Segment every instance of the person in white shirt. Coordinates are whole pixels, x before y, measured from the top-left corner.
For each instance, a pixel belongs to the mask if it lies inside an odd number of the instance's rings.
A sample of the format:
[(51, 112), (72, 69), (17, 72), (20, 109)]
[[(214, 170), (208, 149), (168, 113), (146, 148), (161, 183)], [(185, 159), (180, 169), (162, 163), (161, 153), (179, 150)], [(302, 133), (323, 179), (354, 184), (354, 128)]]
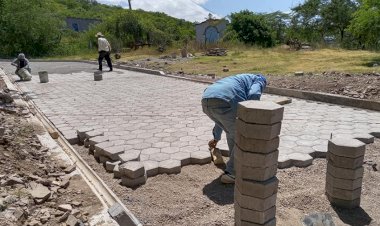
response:
[(103, 34), (100, 32), (99, 32), (95, 35), (98, 39), (98, 49), (99, 55), (98, 59), (99, 67), (98, 71), (102, 71), (102, 62), (105, 57), (108, 67), (110, 68), (109, 71), (113, 71), (112, 63), (110, 58), (111, 46), (107, 40), (108, 39), (105, 39)]

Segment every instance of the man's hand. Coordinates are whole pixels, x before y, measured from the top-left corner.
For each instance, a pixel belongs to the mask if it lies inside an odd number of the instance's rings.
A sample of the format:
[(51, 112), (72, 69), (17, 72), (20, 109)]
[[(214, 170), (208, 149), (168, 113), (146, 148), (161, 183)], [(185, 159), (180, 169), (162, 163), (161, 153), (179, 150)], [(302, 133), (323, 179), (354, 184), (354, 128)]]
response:
[(217, 140), (213, 139), (209, 141), (208, 144), (210, 149), (215, 148), (218, 142)]

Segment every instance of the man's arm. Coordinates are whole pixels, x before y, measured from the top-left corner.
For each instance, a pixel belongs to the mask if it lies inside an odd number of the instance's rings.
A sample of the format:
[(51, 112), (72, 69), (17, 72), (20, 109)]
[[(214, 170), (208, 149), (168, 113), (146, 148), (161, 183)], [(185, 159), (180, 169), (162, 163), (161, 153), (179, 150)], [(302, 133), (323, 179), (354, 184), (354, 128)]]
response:
[(259, 83), (254, 83), (251, 87), (248, 94), (248, 100), (260, 100), (262, 93), (262, 85)]
[(18, 67), (16, 66), (18, 66), (17, 61), (18, 63), (18, 59), (14, 59), (11, 63), (11, 65)]

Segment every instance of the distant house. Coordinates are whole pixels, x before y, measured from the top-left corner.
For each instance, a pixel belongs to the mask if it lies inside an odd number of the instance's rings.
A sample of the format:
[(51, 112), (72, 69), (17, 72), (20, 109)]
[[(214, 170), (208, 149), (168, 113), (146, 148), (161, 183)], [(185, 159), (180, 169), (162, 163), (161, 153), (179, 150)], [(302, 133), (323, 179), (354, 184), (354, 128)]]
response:
[(223, 19), (209, 19), (201, 23), (195, 25), (196, 33), (196, 39), (197, 43), (203, 44), (210, 43), (214, 43), (218, 41), (222, 36), (227, 27), (228, 21)]
[(67, 25), (68, 29), (79, 32), (86, 31), (89, 29), (90, 25), (96, 24), (101, 22), (101, 20), (95, 19), (89, 19), (79, 18), (67, 17), (66, 20)]

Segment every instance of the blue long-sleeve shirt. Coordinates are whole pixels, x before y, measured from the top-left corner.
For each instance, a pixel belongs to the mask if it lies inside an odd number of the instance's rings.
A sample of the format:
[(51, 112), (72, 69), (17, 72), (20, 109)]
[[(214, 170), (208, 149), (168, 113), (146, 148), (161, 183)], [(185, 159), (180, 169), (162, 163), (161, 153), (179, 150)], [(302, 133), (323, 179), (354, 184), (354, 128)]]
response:
[[(207, 98), (214, 98), (221, 99), (229, 103), (234, 111), (236, 112), (239, 102), (250, 100), (259, 100), (261, 97), (261, 95), (266, 86), (266, 79), (263, 75), (245, 74), (240, 74), (231, 76), (221, 79), (217, 81), (206, 89), (203, 94), (202, 99)], [(214, 139), (220, 140), (223, 129), (216, 124), (213, 130)]]

